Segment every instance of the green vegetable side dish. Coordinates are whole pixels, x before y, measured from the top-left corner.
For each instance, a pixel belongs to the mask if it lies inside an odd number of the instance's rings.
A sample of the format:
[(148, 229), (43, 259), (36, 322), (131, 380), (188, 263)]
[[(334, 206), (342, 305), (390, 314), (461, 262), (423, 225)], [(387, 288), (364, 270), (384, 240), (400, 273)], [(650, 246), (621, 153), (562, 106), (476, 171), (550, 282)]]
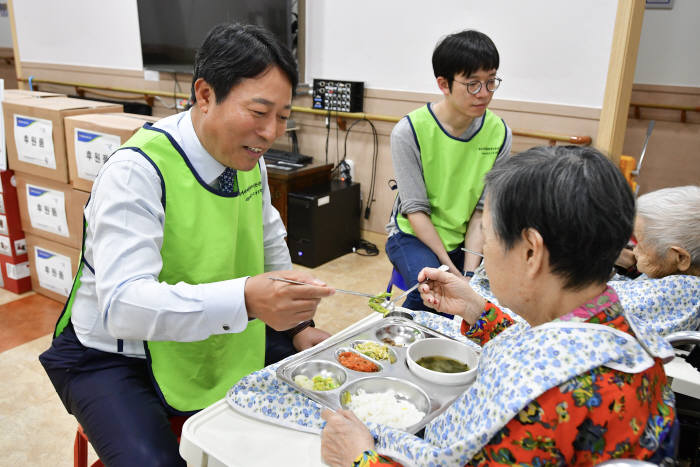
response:
[(386, 315), (390, 310), (382, 306), (386, 299), (391, 297), (391, 293), (385, 292), (377, 295), (369, 299), (369, 307), (373, 310)]
[(363, 342), (355, 345), (355, 349), (361, 353), (367, 356), (376, 360), (388, 360), (392, 363), (396, 362), (396, 358), (386, 345), (368, 341), (369, 342)]
[(317, 391), (327, 391), (339, 387), (338, 382), (333, 377), (329, 376), (325, 377), (320, 375), (313, 376), (310, 380), (306, 375), (298, 375), (294, 377), (294, 382), (301, 387), (305, 389)]

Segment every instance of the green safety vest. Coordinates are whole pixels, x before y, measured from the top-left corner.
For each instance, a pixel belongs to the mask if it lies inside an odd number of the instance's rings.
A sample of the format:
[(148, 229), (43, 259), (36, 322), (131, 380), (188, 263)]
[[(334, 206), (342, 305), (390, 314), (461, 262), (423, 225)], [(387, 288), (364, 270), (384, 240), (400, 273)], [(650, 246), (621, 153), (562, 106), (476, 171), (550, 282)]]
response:
[[(161, 252), (163, 264), (158, 280), (170, 284), (181, 282), (197, 284), (221, 281), (264, 272), (264, 259), (262, 217), (262, 186), (259, 166), (248, 172), (236, 172), (238, 192), (231, 195), (223, 195), (204, 185), (193, 172), (185, 158), (170, 141), (167, 134), (161, 130), (145, 127), (133, 135), (120, 149), (127, 148), (139, 150), (157, 166), (163, 182), (163, 203), (165, 210), (163, 241)], [(244, 332), (213, 335), (203, 341), (193, 342), (150, 341), (144, 342), (149, 367), (158, 392), (165, 403), (178, 412), (189, 413), (199, 410), (224, 397), (227, 391), (242, 377), (264, 367), (265, 345), (265, 324), (260, 320), (251, 320)], [(83, 264), (82, 260), (65, 310), (58, 323), (55, 335), (58, 336), (68, 322), (75, 293), (80, 286)]]
[[(505, 123), (491, 111), (487, 110), (480, 129), (467, 141), (450, 136), (442, 127), (430, 108), (426, 105), (409, 113), (408, 118), (414, 132), (420, 152), (424, 180), (431, 211), (430, 218), (447, 252), (454, 250), (464, 243), (468, 223), (484, 189), (484, 176), (492, 167), (505, 141), (506, 133)], [(415, 235), (407, 216), (397, 212), (396, 224), (400, 230), (411, 235)]]

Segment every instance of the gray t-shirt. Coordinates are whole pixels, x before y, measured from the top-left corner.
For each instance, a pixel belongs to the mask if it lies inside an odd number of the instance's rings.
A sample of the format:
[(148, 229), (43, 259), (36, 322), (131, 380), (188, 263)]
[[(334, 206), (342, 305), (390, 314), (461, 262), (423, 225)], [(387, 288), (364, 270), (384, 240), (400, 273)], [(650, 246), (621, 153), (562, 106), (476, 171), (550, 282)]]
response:
[[(391, 147), (393, 167), (398, 187), (398, 195), (395, 200), (389, 222), (385, 227), (389, 237), (399, 231), (395, 222), (396, 214), (400, 213), (404, 215), (420, 211), (430, 215), (431, 211), (424, 180), (420, 152), (411, 125), (405, 116), (394, 127), (391, 134)], [(494, 165), (510, 154), (512, 143), (512, 131), (506, 124), (506, 136), (503, 146), (496, 159)], [(465, 132), (460, 135), (459, 139), (469, 140), (481, 127), (484, 116), (474, 119)], [(483, 194), (476, 207), (476, 209), (483, 209)], [(428, 104), (431, 108), (433, 104)]]

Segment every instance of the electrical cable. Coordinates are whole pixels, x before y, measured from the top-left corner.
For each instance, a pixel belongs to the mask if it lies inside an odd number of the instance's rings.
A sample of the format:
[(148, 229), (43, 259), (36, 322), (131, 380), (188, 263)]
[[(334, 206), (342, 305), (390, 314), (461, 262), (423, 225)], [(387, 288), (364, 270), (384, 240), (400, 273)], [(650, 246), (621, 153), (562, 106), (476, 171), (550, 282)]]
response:
[[(380, 253), (376, 245), (363, 239), (359, 239), (359, 246), (352, 250), (357, 254), (363, 256), (376, 256)], [(365, 253), (362, 253), (361, 250), (365, 250)]]
[(326, 129), (325, 152), (325, 162), (327, 165), (328, 161), (329, 142), (330, 128), (330, 118), (331, 112), (329, 109), (325, 121)]
[(339, 163), (332, 171), (334, 175), (339, 169), (341, 164), (345, 163), (347, 152), (347, 142), (349, 134), (356, 125), (362, 122), (367, 122), (371, 127), (373, 138), (373, 147), (371, 177), (370, 186), (366, 206), (364, 212), (364, 218), (369, 219), (371, 212), (371, 204), (375, 201), (374, 196), (375, 192), (377, 164), (379, 144), (378, 139), (378, 133), (373, 122), (365, 118), (362, 118), (352, 123), (347, 129), (344, 141), (344, 149), (343, 156)]

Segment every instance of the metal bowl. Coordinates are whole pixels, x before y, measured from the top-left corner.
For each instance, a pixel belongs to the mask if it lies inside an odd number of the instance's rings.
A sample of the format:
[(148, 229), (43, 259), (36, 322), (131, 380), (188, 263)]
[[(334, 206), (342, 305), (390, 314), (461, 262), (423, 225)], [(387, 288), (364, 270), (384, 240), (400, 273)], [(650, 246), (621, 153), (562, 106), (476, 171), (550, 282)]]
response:
[[(381, 362), (387, 361), (392, 364), (396, 362), (398, 358), (395, 351), (388, 346), (387, 344), (371, 340), (359, 340), (352, 342), (352, 348), (363, 355), (375, 361), (383, 361)], [(386, 348), (389, 355), (389, 359), (380, 359), (371, 357), (361, 352), (357, 347), (361, 344), (371, 342), (382, 346)]]
[[(406, 355), (406, 361), (411, 372), (415, 375), (434, 383), (446, 385), (458, 385), (467, 384), (474, 380), (477, 372), (479, 358), (479, 354), (472, 348), (465, 344), (454, 340), (441, 338), (432, 338), (420, 341), (413, 344), (408, 348)], [(417, 363), (418, 359), (429, 356), (441, 356), (453, 359), (468, 365), (469, 370), (457, 373), (445, 373), (425, 368)]]
[(311, 379), (315, 376), (320, 375), (324, 377), (332, 377), (337, 381), (339, 385), (337, 389), (343, 386), (347, 379), (347, 374), (345, 368), (333, 362), (318, 360), (311, 360), (298, 365), (291, 374), (292, 381), (297, 375), (303, 375)]
[(387, 344), (398, 347), (403, 347), (411, 344), (416, 341), (425, 338), (423, 332), (416, 328), (408, 325), (395, 323), (396, 324), (390, 324), (378, 329), (375, 334), (378, 340)]
[[(384, 368), (383, 367), (382, 363), (369, 357), (364, 355), (352, 348), (344, 347), (340, 347), (333, 353), (336, 359), (343, 368), (356, 373), (363, 374), (374, 374), (382, 372)], [(350, 352), (359, 356), (364, 359), (373, 363), (378, 366), (378, 371), (374, 372), (364, 372), (351, 369), (346, 367), (339, 362), (339, 358), (340, 354), (345, 352)]]
[[(406, 381), (391, 377), (367, 377), (355, 381), (347, 385), (341, 393), (339, 397), (341, 406), (345, 409), (349, 409), (350, 399), (356, 395), (361, 388), (365, 393), (373, 394), (385, 392), (391, 389), (396, 393), (396, 399), (408, 401), (414, 405), (418, 411), (422, 412), (426, 415), (430, 413), (431, 405), (428, 395), (420, 388), (416, 385)], [(409, 426), (395, 426), (406, 430)], [(410, 427), (420, 423), (419, 419)], [(370, 416), (366, 421), (373, 421)]]
[(384, 316), (387, 317), (395, 317), (402, 318), (410, 320), (414, 319), (413, 315), (406, 311), (402, 311), (401, 309), (393, 309), (395, 310), (391, 311)]

